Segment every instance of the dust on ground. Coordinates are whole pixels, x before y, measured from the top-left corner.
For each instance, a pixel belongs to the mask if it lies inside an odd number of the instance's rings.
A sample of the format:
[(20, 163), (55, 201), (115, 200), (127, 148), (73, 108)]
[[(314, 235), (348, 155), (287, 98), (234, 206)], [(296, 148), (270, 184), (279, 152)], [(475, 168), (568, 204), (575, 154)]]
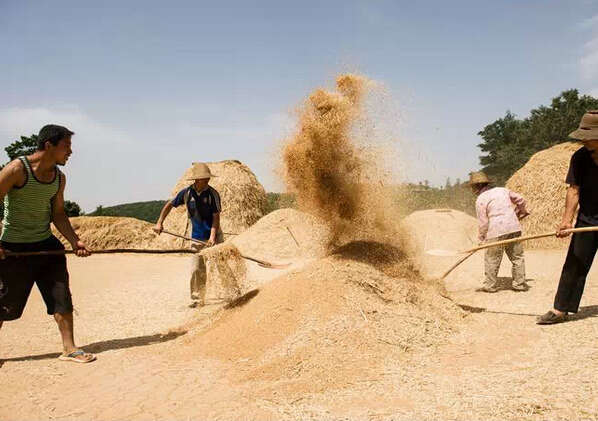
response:
[[(580, 313), (569, 323), (545, 327), (534, 325), (534, 317), (550, 308), (565, 251), (531, 250), (526, 255), (530, 291), (521, 294), (506, 289), (490, 295), (473, 292), (482, 280), (482, 255), (476, 255), (447, 278), (447, 289), (465, 314), (454, 333), (438, 343), (399, 353), (394, 352), (398, 345), (382, 343), (392, 357), (374, 363), (371, 370), (360, 370), (333, 387), (302, 389), (293, 387), (293, 379), (251, 375), (253, 351), (231, 350), (229, 359), (199, 354), (185, 345), (191, 337), (186, 324), (198, 314), (182, 305), (188, 298), (188, 285), (184, 275), (188, 258), (173, 256), (93, 256), (87, 259), (69, 257), (76, 308), (76, 330), (79, 343), (99, 356), (97, 361), (87, 366), (57, 361), (60, 343), (54, 321), (46, 315), (38, 292), (33, 292), (22, 320), (6, 323), (0, 332), (0, 373), (5, 386), (0, 393), (0, 419), (8, 419), (176, 419), (410, 419), (500, 420), (595, 419), (598, 415), (597, 388), (592, 374), (598, 370), (596, 317), (598, 313), (598, 272), (591, 270)], [(367, 322), (356, 304), (342, 298), (346, 313), (362, 318), (364, 335), (371, 334), (372, 315), (362, 306)], [(368, 349), (350, 349), (357, 359), (368, 359)], [(202, 317), (207, 320), (220, 310), (206, 308)], [(506, 282), (510, 269), (505, 261), (500, 274)], [(306, 368), (296, 359), (298, 375)], [(268, 328), (264, 320), (251, 320)], [(267, 291), (260, 291), (247, 305)], [(231, 329), (231, 337), (239, 333)], [(301, 303), (291, 303), (294, 309)]]

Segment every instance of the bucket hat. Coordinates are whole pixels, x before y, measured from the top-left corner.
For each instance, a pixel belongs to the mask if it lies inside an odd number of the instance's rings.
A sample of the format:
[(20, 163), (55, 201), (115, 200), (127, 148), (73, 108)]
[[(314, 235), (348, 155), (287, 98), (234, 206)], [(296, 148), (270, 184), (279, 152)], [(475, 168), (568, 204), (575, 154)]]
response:
[(207, 164), (203, 163), (192, 163), (192, 166), (189, 170), (187, 180), (207, 179), (208, 178), (216, 177), (216, 175), (212, 174)]
[(582, 141), (593, 140), (598, 140), (598, 110), (590, 110), (585, 113), (580, 121), (579, 128), (569, 134), (569, 137)]

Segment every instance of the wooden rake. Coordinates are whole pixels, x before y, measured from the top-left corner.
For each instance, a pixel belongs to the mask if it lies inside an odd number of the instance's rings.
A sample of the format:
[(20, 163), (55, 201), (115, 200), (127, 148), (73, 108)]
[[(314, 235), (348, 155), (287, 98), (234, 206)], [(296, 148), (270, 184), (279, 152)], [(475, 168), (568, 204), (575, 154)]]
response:
[(426, 254), (437, 256), (453, 256), (464, 255), (443, 274), (440, 279), (446, 278), (452, 271), (476, 252), (484, 249), (501, 246), (546, 237), (555, 236), (559, 233), (573, 233), (594, 232), (598, 231), (598, 226), (593, 226), (591, 227), (573, 228), (560, 231), (549, 232), (540, 234), (525, 236), (484, 244), (467, 250), (457, 251), (434, 249), (426, 250)]
[[(292, 263), (273, 263), (245, 255), (241, 255), (242, 258), (256, 263), (260, 266), (265, 268), (274, 269), (284, 269), (289, 267)], [(207, 245), (207, 242), (195, 239), (172, 232), (166, 230), (162, 230), (162, 232), (173, 236), (179, 238), (199, 244)]]

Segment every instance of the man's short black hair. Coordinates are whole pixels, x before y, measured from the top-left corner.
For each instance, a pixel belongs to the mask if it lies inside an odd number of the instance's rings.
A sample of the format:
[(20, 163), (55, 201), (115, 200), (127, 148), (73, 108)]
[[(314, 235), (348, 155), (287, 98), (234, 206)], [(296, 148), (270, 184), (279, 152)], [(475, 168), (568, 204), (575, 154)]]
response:
[(37, 139), (38, 146), (38, 150), (44, 150), (46, 141), (56, 146), (62, 139), (75, 135), (74, 132), (63, 126), (51, 124), (46, 125), (40, 129)]

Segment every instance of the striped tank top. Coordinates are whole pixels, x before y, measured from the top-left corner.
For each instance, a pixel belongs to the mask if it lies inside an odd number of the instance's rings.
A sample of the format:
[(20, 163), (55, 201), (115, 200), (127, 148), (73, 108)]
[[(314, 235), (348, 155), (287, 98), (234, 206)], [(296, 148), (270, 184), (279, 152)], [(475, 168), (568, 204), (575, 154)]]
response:
[(54, 180), (47, 183), (39, 181), (35, 176), (28, 160), (24, 156), (19, 158), (26, 168), (26, 183), (21, 187), (13, 187), (4, 198), (4, 215), (2, 231), (0, 237), (1, 241), (16, 243), (30, 243), (42, 241), (48, 238), (52, 235), (50, 224), (52, 217), (52, 200), (60, 188), (60, 170), (56, 167)]

